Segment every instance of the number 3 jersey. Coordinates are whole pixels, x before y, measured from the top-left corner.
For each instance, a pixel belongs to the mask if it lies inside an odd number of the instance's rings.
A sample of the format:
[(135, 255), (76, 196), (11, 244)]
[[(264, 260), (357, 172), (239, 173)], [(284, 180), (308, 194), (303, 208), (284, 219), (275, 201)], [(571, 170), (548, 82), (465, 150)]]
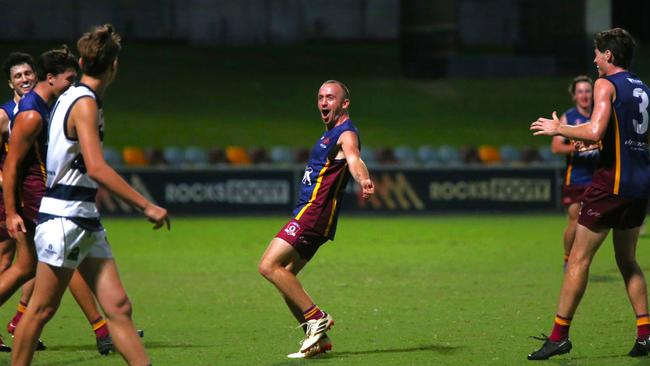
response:
[(598, 167), (593, 177), (592, 186), (611, 193), (625, 197), (644, 198), (650, 196), (650, 158), (648, 147), (649, 102), (650, 89), (635, 75), (624, 71), (608, 76), (603, 77), (614, 85), (616, 92), (616, 97), (612, 104), (611, 116), (603, 140), (603, 144)]
[(343, 123), (324, 133), (322, 137), (318, 140), (311, 151), (310, 157), (303, 176), (298, 202), (293, 212), (295, 219), (305, 228), (318, 233), (331, 240), (334, 239), (341, 197), (349, 179), (350, 175), (346, 159), (335, 159), (338, 147), (337, 143), (341, 134), (347, 131), (352, 131), (358, 136), (358, 130), (349, 119)]
[(79, 83), (67, 90), (57, 101), (51, 113), (49, 132), (49, 141), (47, 155), (47, 180), (45, 196), (41, 202), (39, 217), (39, 224), (53, 217), (65, 217), (87, 230), (96, 231), (102, 229), (97, 208), (95, 202), (98, 185), (88, 176), (78, 139), (68, 136), (67, 125), (71, 109), (80, 100), (84, 98), (92, 98), (97, 104), (99, 112), (98, 122), (99, 138), (102, 139), (104, 122), (100, 99), (89, 86)]

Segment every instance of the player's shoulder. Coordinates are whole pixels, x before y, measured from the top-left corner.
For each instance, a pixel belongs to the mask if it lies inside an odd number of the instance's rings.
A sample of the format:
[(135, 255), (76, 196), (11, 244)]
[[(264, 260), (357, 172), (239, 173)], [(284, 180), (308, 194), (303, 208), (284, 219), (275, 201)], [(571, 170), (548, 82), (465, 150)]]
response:
[(91, 88), (84, 84), (80, 83), (75, 83), (77, 84), (72, 85), (68, 90), (61, 95), (60, 99), (77, 99), (83, 97), (90, 97), (96, 100), (96, 94)]
[(6, 111), (11, 111), (15, 108), (16, 104), (13, 98), (9, 100), (1, 105), (0, 104), (0, 109), (2, 109)]

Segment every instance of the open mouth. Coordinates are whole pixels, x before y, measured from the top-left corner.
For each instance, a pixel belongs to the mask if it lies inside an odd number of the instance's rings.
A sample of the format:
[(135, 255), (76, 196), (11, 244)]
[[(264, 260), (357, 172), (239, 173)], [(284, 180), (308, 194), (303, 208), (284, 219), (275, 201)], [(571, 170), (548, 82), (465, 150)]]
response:
[(329, 116), (330, 110), (326, 109), (322, 109), (321, 112), (322, 118), (325, 119)]

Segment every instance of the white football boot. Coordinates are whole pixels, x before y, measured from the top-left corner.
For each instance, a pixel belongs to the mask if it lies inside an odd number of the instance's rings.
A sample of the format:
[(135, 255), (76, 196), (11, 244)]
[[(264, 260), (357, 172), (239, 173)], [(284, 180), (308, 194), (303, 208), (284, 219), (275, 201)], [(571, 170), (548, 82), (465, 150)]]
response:
[(286, 357), (293, 359), (304, 358), (310, 358), (320, 354), (323, 354), (332, 349), (332, 343), (329, 337), (324, 333), (321, 339), (313, 346), (304, 352), (298, 352), (290, 354)]

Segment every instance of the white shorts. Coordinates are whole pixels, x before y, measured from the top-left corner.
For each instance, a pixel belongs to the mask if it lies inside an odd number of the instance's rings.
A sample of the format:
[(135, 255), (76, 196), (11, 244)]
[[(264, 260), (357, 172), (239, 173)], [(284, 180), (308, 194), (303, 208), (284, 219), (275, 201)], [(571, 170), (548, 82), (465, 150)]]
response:
[(38, 260), (56, 267), (64, 267), (73, 269), (77, 268), (86, 257), (97, 258), (113, 258), (112, 251), (108, 243), (105, 230), (95, 231), (90, 231), (82, 228), (69, 219), (63, 218), (54, 218), (37, 225), (35, 233), (35, 243)]

